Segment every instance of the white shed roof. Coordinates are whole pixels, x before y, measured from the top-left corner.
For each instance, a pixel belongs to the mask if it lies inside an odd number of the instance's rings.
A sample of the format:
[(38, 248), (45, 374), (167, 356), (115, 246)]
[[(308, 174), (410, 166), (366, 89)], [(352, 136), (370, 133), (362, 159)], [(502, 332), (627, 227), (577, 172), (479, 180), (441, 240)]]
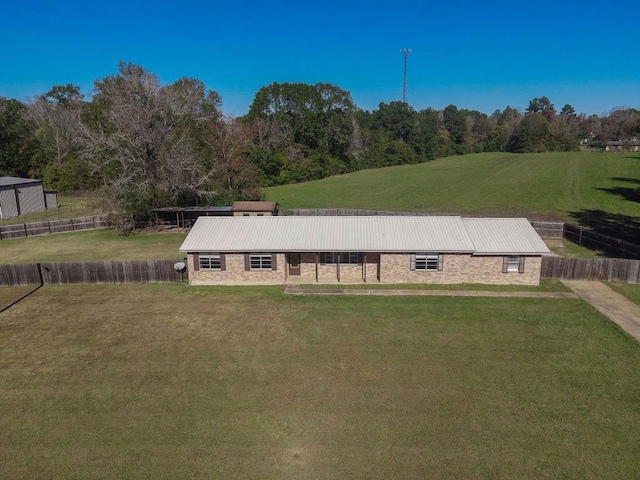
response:
[[(352, 251), (365, 252), (425, 252), (503, 254), (541, 254), (550, 252), (526, 219), (478, 219), (468, 224), (466, 219), (455, 216), (276, 216), (272, 217), (202, 217), (198, 219), (180, 248), (181, 252), (324, 252)], [(481, 234), (488, 234), (490, 238), (477, 240), (482, 248), (478, 249), (469, 230), (477, 237)], [(517, 234), (512, 233), (511, 229), (517, 229)], [(487, 226), (481, 229), (482, 222)], [(505, 250), (498, 250), (504, 246)]]

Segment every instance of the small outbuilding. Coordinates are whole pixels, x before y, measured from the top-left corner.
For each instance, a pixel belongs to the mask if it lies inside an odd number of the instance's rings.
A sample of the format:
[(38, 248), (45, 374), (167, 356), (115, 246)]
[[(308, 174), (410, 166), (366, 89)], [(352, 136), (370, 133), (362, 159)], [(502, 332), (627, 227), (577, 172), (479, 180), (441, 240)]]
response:
[(57, 198), (54, 191), (45, 193), (42, 180), (11, 177), (0, 177), (0, 218), (6, 218), (47, 210), (47, 200), (56, 204), (50, 207), (57, 207)]
[(151, 210), (155, 215), (155, 220), (156, 226), (169, 228), (173, 227), (184, 228), (191, 228), (197, 219), (202, 216), (232, 216), (231, 206), (207, 206), (203, 207), (193, 206), (191, 207), (170, 207), (158, 208)]
[(247, 201), (237, 201), (232, 205), (231, 210), (234, 216), (278, 216), (278, 204), (275, 202)]
[(190, 283), (195, 284), (228, 284), (345, 283), (381, 283), (386, 284), (419, 283), (450, 284), (469, 283), (539, 285), (542, 260), (550, 251), (529, 222), (522, 218), (465, 218), (457, 216), (372, 216), (368, 217), (302, 216), (274, 216), (261, 218), (250, 217), (202, 217), (198, 219), (180, 248), (187, 255)]

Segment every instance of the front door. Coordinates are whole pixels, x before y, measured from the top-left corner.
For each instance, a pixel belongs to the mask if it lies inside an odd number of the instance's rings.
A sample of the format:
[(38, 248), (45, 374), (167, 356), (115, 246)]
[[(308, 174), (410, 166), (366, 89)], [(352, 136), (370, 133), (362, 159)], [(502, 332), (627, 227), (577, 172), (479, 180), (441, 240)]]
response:
[(288, 258), (289, 256), (289, 275), (292, 276), (299, 276), (300, 274), (300, 253), (289, 253)]

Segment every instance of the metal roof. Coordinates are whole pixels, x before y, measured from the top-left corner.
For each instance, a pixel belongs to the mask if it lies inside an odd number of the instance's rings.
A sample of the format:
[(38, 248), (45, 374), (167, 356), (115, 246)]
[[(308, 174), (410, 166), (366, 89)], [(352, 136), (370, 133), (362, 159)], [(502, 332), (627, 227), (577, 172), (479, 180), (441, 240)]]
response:
[(491, 255), (508, 253), (513, 254), (547, 254), (551, 252), (527, 219), (521, 218), (462, 218), (463, 222), (474, 246), (476, 255)]
[(42, 180), (24, 178), (14, 177), (0, 177), (0, 187), (8, 186), (21, 185), (35, 183), (42, 183)]
[(165, 207), (152, 209), (152, 212), (169, 212), (173, 213), (180, 212), (199, 212), (197, 213), (206, 212), (231, 212), (231, 206), (204, 206), (200, 207), (196, 206), (192, 206), (190, 207)]
[[(179, 250), (185, 252), (332, 252), (345, 251), (398, 253), (407, 252), (480, 253), (469, 231), (467, 220), (457, 216), (277, 216), (273, 217), (199, 217)], [(480, 219), (470, 224), (475, 237), (484, 231), (490, 238), (481, 242), (482, 254), (528, 253), (533, 254), (550, 253), (537, 234), (525, 219)], [(481, 222), (485, 222), (487, 228), (481, 229)], [(491, 249), (485, 248), (485, 243), (496, 248)], [(528, 230), (522, 224), (522, 220), (529, 226)], [(543, 251), (536, 239), (545, 247)], [(504, 246), (505, 250), (499, 251), (499, 246)], [(515, 228), (519, 233), (509, 232)], [(502, 241), (503, 236), (510, 241)]]

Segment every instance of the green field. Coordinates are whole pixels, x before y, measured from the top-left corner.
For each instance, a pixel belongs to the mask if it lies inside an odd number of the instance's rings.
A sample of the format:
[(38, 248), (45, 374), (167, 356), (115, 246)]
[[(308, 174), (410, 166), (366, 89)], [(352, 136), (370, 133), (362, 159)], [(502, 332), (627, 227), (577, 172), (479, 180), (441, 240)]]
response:
[(178, 259), (184, 257), (178, 250), (186, 237), (186, 233), (142, 233), (125, 236), (119, 234), (114, 230), (94, 230), (96, 231), (78, 232), (8, 240), (0, 242), (0, 264), (15, 263), (94, 261), (162, 259)]
[[(281, 288), (201, 288), (171, 285), (45, 286), (0, 315), (0, 462), (4, 478), (222, 478), (291, 479), (486, 478), (637, 478), (640, 465), (640, 345), (580, 300), (383, 297), (316, 297), (284, 296)], [(0, 289), (0, 298), (6, 303), (25, 294), (25, 289)]]
[(523, 216), (530, 219), (568, 221), (587, 225), (601, 215), (640, 217), (640, 204), (634, 190), (640, 186), (640, 155), (628, 153), (584, 152), (557, 152), (536, 154), (487, 153), (444, 158), (422, 164), (361, 171), (317, 181), (269, 188), (266, 192), (267, 200), (278, 202), (282, 208), (341, 208), (503, 216)]

